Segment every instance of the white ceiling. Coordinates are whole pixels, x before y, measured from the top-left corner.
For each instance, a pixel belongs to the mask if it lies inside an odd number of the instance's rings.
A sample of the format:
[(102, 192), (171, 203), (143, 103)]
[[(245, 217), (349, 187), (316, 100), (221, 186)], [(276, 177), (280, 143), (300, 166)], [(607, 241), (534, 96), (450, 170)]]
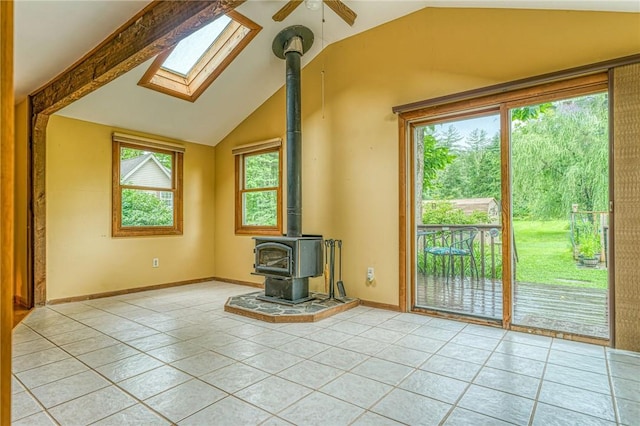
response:
[[(321, 11), (311, 11), (300, 5), (284, 22), (276, 23), (270, 17), (284, 4), (286, 0), (246, 0), (237, 10), (263, 27), (262, 31), (196, 102), (192, 103), (137, 86), (139, 80), (152, 61), (142, 65), (60, 111), (60, 115), (214, 146), (284, 84), (284, 62), (274, 56), (271, 50), (272, 40), (281, 29), (293, 24), (305, 25), (312, 30), (316, 38), (313, 47), (303, 58), (303, 66), (319, 53), (322, 47), (425, 7), (496, 7), (640, 12), (640, 0), (555, 0), (439, 0), (344, 0), (358, 15), (353, 28), (347, 25), (327, 8), (323, 27)], [(16, 100), (20, 101), (60, 73), (94, 47), (146, 5), (149, 1), (79, 0), (17, 0), (15, 10), (15, 68)]]
[(15, 0), (15, 35), (14, 39), (15, 63), (15, 94), (17, 102), (21, 102), (30, 93), (44, 85), (82, 57), (148, 4), (150, 0), (134, 1), (111, 1), (95, 0), (73, 1), (37, 0)]

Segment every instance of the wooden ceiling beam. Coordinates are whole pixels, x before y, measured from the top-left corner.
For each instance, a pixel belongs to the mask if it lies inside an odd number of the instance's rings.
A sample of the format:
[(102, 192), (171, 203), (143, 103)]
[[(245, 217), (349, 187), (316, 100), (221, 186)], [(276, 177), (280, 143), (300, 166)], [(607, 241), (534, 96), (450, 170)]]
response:
[(34, 116), (41, 114), (50, 115), (97, 89), (174, 45), (180, 40), (230, 10), (242, 4), (245, 0), (170, 1), (155, 0), (144, 9), (112, 34), (93, 50), (45, 86), (31, 95)]

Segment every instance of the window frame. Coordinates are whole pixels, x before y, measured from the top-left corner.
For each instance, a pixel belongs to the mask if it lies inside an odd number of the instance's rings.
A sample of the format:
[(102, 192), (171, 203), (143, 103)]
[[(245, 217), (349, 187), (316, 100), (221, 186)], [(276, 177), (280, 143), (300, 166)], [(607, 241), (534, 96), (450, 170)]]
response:
[[(174, 149), (170, 146), (159, 143), (145, 143), (142, 138), (138, 144), (134, 138), (126, 141), (114, 135), (112, 145), (112, 237), (162, 236), (183, 234), (183, 162), (184, 148)], [(163, 188), (120, 184), (120, 153), (122, 147), (151, 152), (171, 155), (172, 159), (171, 188)], [(166, 192), (171, 192), (173, 196), (173, 224), (169, 226), (122, 226), (122, 193), (124, 189), (144, 190)]]
[[(283, 152), (281, 144), (278, 142), (277, 146), (272, 146), (265, 148), (260, 147), (255, 149), (241, 150), (244, 152), (235, 153), (235, 231), (236, 235), (282, 235), (282, 202)], [(267, 153), (277, 152), (279, 164), (278, 171), (278, 187), (267, 187), (256, 189), (244, 189), (245, 177), (245, 158), (249, 156), (268, 154)], [(243, 205), (243, 194), (248, 193), (270, 191), (276, 190), (276, 206), (277, 218), (275, 226), (261, 226), (247, 225), (243, 224), (243, 218), (244, 214)]]
[(232, 10), (224, 14), (232, 20), (216, 40), (210, 45), (202, 56), (191, 69), (186, 76), (163, 68), (163, 64), (178, 44), (158, 55), (137, 85), (194, 103), (198, 98), (226, 68), (246, 47), (261, 30), (261, 26), (236, 11)]

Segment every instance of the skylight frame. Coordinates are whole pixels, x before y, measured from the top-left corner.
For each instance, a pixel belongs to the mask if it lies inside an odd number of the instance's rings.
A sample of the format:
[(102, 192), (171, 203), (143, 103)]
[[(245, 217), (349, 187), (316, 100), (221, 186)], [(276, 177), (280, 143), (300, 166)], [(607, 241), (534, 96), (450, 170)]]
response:
[(213, 82), (253, 39), (258, 33), (262, 27), (236, 11), (228, 11), (225, 16), (232, 18), (230, 22), (192, 68), (186, 76), (163, 68), (162, 65), (176, 47), (168, 49), (157, 57), (138, 83), (140, 86), (188, 101), (194, 102)]

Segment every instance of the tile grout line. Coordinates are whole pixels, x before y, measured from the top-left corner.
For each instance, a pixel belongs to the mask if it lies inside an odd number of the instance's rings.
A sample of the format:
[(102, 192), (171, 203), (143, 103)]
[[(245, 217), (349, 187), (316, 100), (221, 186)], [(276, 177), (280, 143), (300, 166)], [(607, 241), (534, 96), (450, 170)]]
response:
[[(474, 375), (468, 382), (468, 384), (460, 395), (452, 405), (452, 407), (441, 421), (443, 423), (448, 419), (456, 408), (467, 410), (485, 416), (509, 423), (512, 423), (505, 420), (469, 409), (458, 405), (468, 391), (474, 383), (475, 380), (486, 366), (488, 368), (487, 364), (492, 355), (496, 353), (496, 348), (503, 342), (506, 335), (507, 335), (506, 331), (505, 331), (499, 341), (486, 359), (478, 370)], [(463, 327), (456, 335), (460, 334), (464, 329)], [(481, 386), (480, 384), (475, 386)], [(449, 343), (451, 339), (447, 342)]]
[[(33, 331), (52, 343), (58, 348), (68, 354), (72, 358), (76, 360), (80, 363), (87, 367), (89, 371), (93, 371), (93, 372), (101, 377), (106, 380), (109, 385), (91, 392), (84, 394), (63, 402), (54, 406), (49, 408), (54, 408), (67, 403), (78, 399), (95, 392), (99, 391), (108, 387), (113, 386), (127, 395), (133, 398), (137, 403), (142, 405), (150, 410), (154, 413), (159, 416), (163, 419), (169, 421), (170, 425), (174, 423), (172, 422), (163, 415), (147, 405), (144, 401), (139, 399), (121, 387), (115, 382), (92, 367), (54, 342), (53, 342), (48, 338), (37, 331), (32, 329)], [(54, 310), (56, 312), (72, 320), (80, 323), (84, 326), (92, 329), (99, 332), (107, 337), (114, 338), (103, 332), (85, 324), (79, 321), (69, 317)], [(44, 408), (40, 402), (35, 395), (32, 395), (35, 400), (42, 406), (47, 415), (59, 423), (55, 417), (50, 413), (48, 408)], [(114, 415), (124, 411), (136, 405), (134, 404), (124, 408), (114, 413), (112, 413), (103, 418), (97, 420), (95, 421), (99, 421), (112, 415)], [(54, 383), (58, 381), (63, 380), (68, 377), (71, 377), (84, 372), (80, 372), (63, 378), (58, 379), (49, 383)], [(136, 349), (126, 343), (121, 341), (117, 339), (113, 339), (124, 344), (136, 350)], [(82, 355), (100, 350), (107, 348), (100, 348), (93, 351), (91, 351), (78, 355)], [(158, 360), (165, 365), (168, 365), (161, 360)], [(135, 377), (145, 372), (138, 374), (131, 377)], [(92, 307), (92, 308), (104, 311), (98, 308)], [(142, 353), (146, 355), (146, 352), (140, 351)], [(88, 340), (86, 339), (82, 339), (78, 341)], [(54, 362), (42, 365), (52, 364)], [(107, 347), (115, 346), (116, 345), (111, 345)], [(51, 309), (49, 308), (45, 306), (46, 309)], [(30, 389), (25, 387), (28, 391)], [(76, 343), (75, 341), (70, 343)], [(44, 386), (45, 384), (41, 385)]]
[(529, 422), (529, 426), (532, 426), (536, 413), (543, 384), (544, 384), (545, 377), (551, 354), (551, 352), (555, 338), (552, 337), (547, 353), (539, 383), (531, 413)]
[(615, 421), (617, 425), (621, 424), (621, 421), (619, 413), (618, 403), (618, 399), (615, 393), (615, 387), (613, 381), (613, 377), (611, 371), (609, 360), (609, 355), (607, 350), (605, 347), (604, 351), (605, 355), (605, 362), (610, 390), (610, 394), (614, 412)]

